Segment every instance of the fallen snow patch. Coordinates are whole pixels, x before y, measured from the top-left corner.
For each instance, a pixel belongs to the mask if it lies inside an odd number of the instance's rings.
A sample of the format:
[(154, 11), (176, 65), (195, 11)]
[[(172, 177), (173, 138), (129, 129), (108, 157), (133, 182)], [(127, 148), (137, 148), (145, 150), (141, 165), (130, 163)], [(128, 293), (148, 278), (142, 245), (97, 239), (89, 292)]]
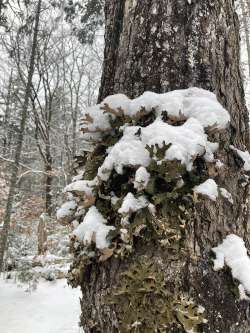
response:
[(26, 292), (10, 280), (4, 280), (0, 279), (0, 332), (5, 333), (78, 333), (83, 332), (78, 326), (80, 311), (80, 302), (79, 304), (80, 293), (80, 289), (73, 289), (67, 285), (66, 280), (58, 280), (55, 282), (50, 282), (40, 281), (36, 290), (30, 293)]

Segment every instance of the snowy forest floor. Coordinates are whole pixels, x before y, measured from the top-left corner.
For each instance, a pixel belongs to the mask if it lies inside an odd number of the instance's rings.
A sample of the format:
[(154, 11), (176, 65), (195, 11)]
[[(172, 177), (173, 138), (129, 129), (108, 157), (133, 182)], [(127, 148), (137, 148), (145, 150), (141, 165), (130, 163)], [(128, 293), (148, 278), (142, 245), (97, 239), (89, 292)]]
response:
[(67, 284), (66, 279), (52, 281), (52, 282), (41, 280), (37, 286), (37, 289), (31, 292), (27, 292), (24, 287), (18, 287), (16, 283), (12, 280), (4, 280), (0, 278), (0, 333), (78, 333), (82, 332), (78, 325), (80, 312), (80, 306), (79, 301), (80, 291), (77, 289), (71, 289)]

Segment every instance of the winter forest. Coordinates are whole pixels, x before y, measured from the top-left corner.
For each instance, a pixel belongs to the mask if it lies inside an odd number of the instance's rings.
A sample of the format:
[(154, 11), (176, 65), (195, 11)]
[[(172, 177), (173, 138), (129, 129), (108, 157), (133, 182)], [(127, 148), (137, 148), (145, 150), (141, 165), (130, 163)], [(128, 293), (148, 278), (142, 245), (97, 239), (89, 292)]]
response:
[(250, 0), (0, 0), (0, 333), (159, 333), (250, 333), (250, 236), (249, 201), (250, 169), (249, 118), (250, 98)]

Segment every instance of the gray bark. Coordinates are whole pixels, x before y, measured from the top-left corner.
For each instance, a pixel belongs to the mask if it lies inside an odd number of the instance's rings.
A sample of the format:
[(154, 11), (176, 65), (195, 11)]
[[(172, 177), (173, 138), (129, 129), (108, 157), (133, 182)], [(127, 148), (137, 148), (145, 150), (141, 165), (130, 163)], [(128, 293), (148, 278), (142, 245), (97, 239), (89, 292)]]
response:
[(6, 101), (5, 115), (4, 116), (3, 127), (5, 130), (3, 137), (3, 154), (5, 155), (8, 150), (9, 150), (11, 141), (11, 136), (12, 134), (9, 125), (10, 111), (11, 95), (11, 91), (13, 82), (13, 70), (11, 70), (8, 87), (8, 89)]
[(244, 2), (245, 1), (241, 0), (240, 3), (242, 15), (242, 19), (244, 31), (246, 43), (248, 59), (248, 71), (250, 77), (250, 39), (248, 23), (248, 19), (249, 15)]
[[(162, 92), (193, 86), (200, 87), (215, 92), (219, 100), (229, 112), (231, 116), (231, 124), (226, 133), (216, 135), (216, 141), (221, 141), (221, 148), (217, 156), (228, 166), (215, 176), (216, 182), (230, 191), (233, 195), (234, 203), (233, 207), (221, 199), (215, 203), (205, 200), (196, 203), (192, 217), (186, 222), (185, 237), (185, 253), (179, 252), (177, 260), (172, 261), (167, 253), (154, 243), (147, 244), (139, 242), (135, 253), (125, 260), (113, 258), (102, 264), (90, 265), (84, 270), (80, 283), (83, 295), (81, 302), (82, 310), (81, 322), (86, 332), (126, 332), (119, 327), (117, 308), (107, 302), (107, 295), (112, 294), (124, 271), (140, 257), (147, 256), (160, 265), (170, 288), (177, 289), (195, 299), (196, 303), (205, 306), (208, 323), (201, 328), (201, 332), (248, 333), (250, 329), (249, 306), (247, 302), (240, 302), (232, 291), (233, 282), (229, 271), (214, 272), (212, 266), (211, 248), (220, 243), (227, 234), (234, 233), (244, 238), (249, 247), (248, 206), (247, 202), (248, 186), (243, 186), (244, 179), (241, 162), (229, 148), (230, 143), (243, 151), (249, 145), (248, 114), (245, 105), (243, 86), (239, 68), (239, 24), (232, 0), (194, 1), (190, 4), (185, 0), (146, 0), (142, 1), (118, 0), (106, 0), (105, 13), (106, 17), (105, 52), (102, 82), (99, 98), (100, 101), (108, 95), (116, 93), (124, 93), (131, 97), (135, 97), (147, 90)], [(185, 332), (181, 326), (174, 325), (167, 332)], [(81, 267), (81, 263), (76, 259), (72, 267)]]
[(11, 215), (16, 187), (19, 168), (24, 136), (27, 117), (28, 113), (28, 109), (31, 91), (32, 81), (34, 70), (36, 49), (37, 45), (38, 30), (41, 8), (41, 0), (38, 0), (35, 19), (34, 33), (33, 38), (30, 60), (28, 72), (28, 76), (27, 81), (25, 93), (23, 106), (21, 114), (21, 119), (20, 126), (17, 139), (17, 144), (14, 159), (13, 167), (9, 186), (9, 190), (6, 207), (4, 219), (4, 223), (0, 243), (0, 272), (2, 272), (4, 268), (4, 257), (5, 251), (7, 247), (8, 235), (9, 232)]

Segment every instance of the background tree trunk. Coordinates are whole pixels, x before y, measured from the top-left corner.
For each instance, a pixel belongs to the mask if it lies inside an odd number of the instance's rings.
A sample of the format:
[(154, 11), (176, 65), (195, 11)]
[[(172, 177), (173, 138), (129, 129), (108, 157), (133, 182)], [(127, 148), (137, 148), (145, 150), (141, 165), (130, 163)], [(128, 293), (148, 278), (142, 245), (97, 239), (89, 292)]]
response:
[[(239, 67), (239, 25), (232, 0), (210, 1), (206, 0), (202, 1), (170, 0), (146, 0), (142, 1), (118, 0), (106, 0), (105, 12), (106, 18), (105, 51), (103, 75), (99, 98), (100, 101), (108, 95), (116, 93), (124, 93), (131, 97), (135, 97), (147, 90), (161, 92), (194, 86), (203, 88), (215, 92), (218, 99), (231, 114), (231, 123), (227, 133), (218, 134), (213, 138), (220, 142), (224, 152), (219, 150), (218, 157), (227, 167), (215, 177), (217, 183), (231, 192), (234, 200), (234, 206), (220, 199), (215, 203), (208, 200), (203, 200), (195, 204), (193, 215), (188, 221), (185, 231), (185, 254), (179, 252), (177, 260), (171, 261), (166, 253), (155, 244), (140, 245), (131, 257), (123, 261), (113, 258), (102, 264), (89, 266), (84, 273), (81, 285), (83, 296), (81, 303), (82, 309), (81, 322), (86, 332), (123, 332), (118, 326), (117, 313), (116, 308), (107, 302), (107, 295), (112, 294), (123, 271), (132, 265), (138, 258), (145, 255), (161, 265), (170, 286), (195, 299), (196, 303), (204, 306), (208, 323), (202, 327), (202, 332), (245, 333), (249, 332), (248, 302), (240, 302), (232, 291), (233, 284), (230, 272), (214, 272), (212, 266), (211, 248), (220, 243), (227, 234), (234, 233), (244, 238), (249, 247), (248, 206), (247, 208), (248, 186), (243, 186), (244, 178), (241, 168), (242, 164), (228, 146), (232, 145), (243, 150), (248, 146), (248, 114), (245, 105), (243, 87)], [(180, 326), (173, 325), (168, 332), (185, 332)]]
[(244, 31), (245, 38), (246, 44), (247, 53), (248, 63), (248, 72), (250, 77), (250, 39), (248, 23), (248, 10), (247, 10), (245, 2), (242, 0), (240, 1), (240, 5), (242, 14), (242, 19)]
[(37, 45), (38, 30), (39, 24), (40, 15), (41, 7), (41, 0), (39, 0), (37, 6), (35, 20), (34, 33), (28, 73), (28, 75), (23, 106), (21, 114), (21, 121), (17, 139), (17, 144), (15, 153), (14, 158), (13, 168), (10, 181), (9, 190), (6, 208), (5, 212), (3, 228), (1, 236), (0, 245), (0, 272), (3, 272), (4, 255), (7, 245), (8, 235), (10, 226), (10, 222), (15, 193), (18, 176), (21, 155), (23, 143), (25, 132), (26, 121), (28, 113), (28, 109), (31, 91), (32, 81), (34, 70), (36, 49)]

